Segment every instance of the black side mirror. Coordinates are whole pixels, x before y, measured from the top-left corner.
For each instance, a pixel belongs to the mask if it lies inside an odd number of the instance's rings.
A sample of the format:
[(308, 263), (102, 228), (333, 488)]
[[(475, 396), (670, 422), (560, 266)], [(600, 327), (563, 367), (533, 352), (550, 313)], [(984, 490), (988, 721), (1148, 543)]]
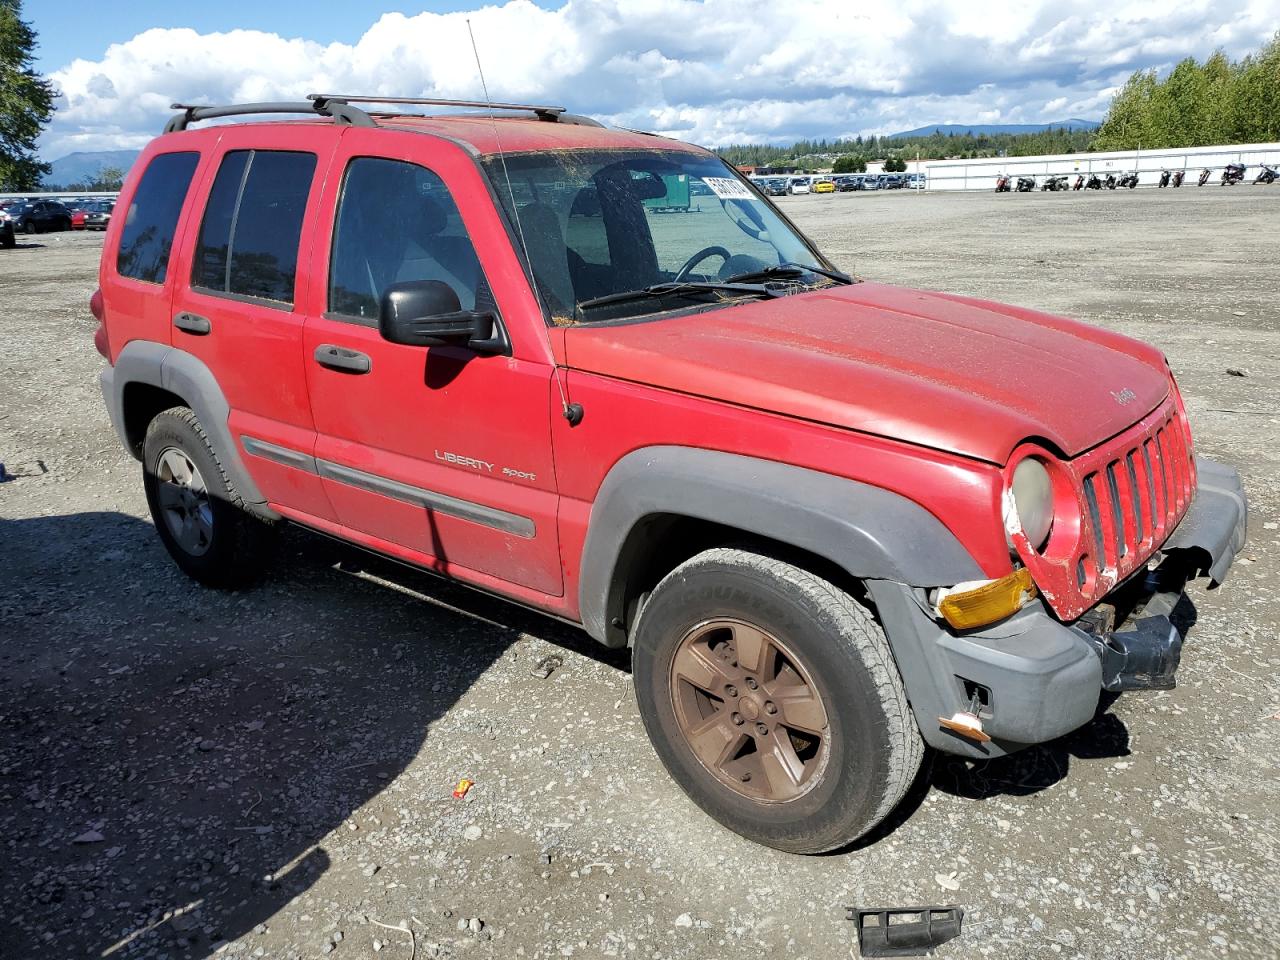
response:
[(379, 310), (379, 330), (383, 338), (390, 342), (413, 346), (468, 345), (480, 351), (491, 352), (502, 349), (503, 344), (495, 335), (495, 317), (492, 313), (462, 310), (458, 296), (448, 284), (434, 279), (394, 283), (384, 291)]

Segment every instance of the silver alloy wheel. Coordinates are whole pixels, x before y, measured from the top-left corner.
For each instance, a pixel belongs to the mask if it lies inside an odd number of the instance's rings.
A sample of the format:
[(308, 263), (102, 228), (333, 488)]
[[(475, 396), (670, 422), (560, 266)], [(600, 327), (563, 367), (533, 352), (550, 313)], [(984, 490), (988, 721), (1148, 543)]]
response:
[(208, 492), (202, 476), (188, 455), (178, 447), (168, 447), (162, 451), (156, 463), (157, 497), (165, 524), (173, 538), (187, 554), (200, 557), (207, 552), (212, 542), (213, 516)]

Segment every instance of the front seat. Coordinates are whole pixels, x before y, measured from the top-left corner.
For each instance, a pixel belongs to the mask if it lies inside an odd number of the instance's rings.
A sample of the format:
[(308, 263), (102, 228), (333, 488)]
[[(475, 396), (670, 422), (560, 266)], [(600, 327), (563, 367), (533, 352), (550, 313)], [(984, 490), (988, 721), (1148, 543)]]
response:
[(576, 296), (569, 268), (567, 247), (557, 214), (547, 205), (535, 202), (518, 209), (518, 231), (522, 237), (538, 289), (552, 317), (573, 319), (576, 307)]

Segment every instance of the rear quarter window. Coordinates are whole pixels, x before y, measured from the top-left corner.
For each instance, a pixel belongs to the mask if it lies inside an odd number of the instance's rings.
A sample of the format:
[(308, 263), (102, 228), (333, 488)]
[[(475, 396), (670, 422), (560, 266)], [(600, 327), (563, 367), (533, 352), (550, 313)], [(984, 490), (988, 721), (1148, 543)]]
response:
[(164, 283), (177, 225), (199, 158), (196, 152), (158, 154), (149, 163), (125, 213), (116, 262), (117, 271), (120, 275), (158, 284)]

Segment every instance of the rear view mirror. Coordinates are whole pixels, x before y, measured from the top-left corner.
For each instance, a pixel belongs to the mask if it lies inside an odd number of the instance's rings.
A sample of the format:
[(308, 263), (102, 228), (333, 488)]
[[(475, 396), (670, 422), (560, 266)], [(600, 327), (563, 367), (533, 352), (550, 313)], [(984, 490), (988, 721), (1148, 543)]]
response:
[(633, 171), (631, 186), (636, 195), (642, 200), (653, 200), (665, 197), (668, 192), (667, 185), (661, 177), (649, 171)]
[(462, 310), (457, 295), (448, 284), (433, 279), (392, 284), (384, 292), (379, 309), (379, 330), (383, 338), (390, 342), (413, 346), (468, 345), (481, 349), (492, 347), (495, 319), (492, 313)]

